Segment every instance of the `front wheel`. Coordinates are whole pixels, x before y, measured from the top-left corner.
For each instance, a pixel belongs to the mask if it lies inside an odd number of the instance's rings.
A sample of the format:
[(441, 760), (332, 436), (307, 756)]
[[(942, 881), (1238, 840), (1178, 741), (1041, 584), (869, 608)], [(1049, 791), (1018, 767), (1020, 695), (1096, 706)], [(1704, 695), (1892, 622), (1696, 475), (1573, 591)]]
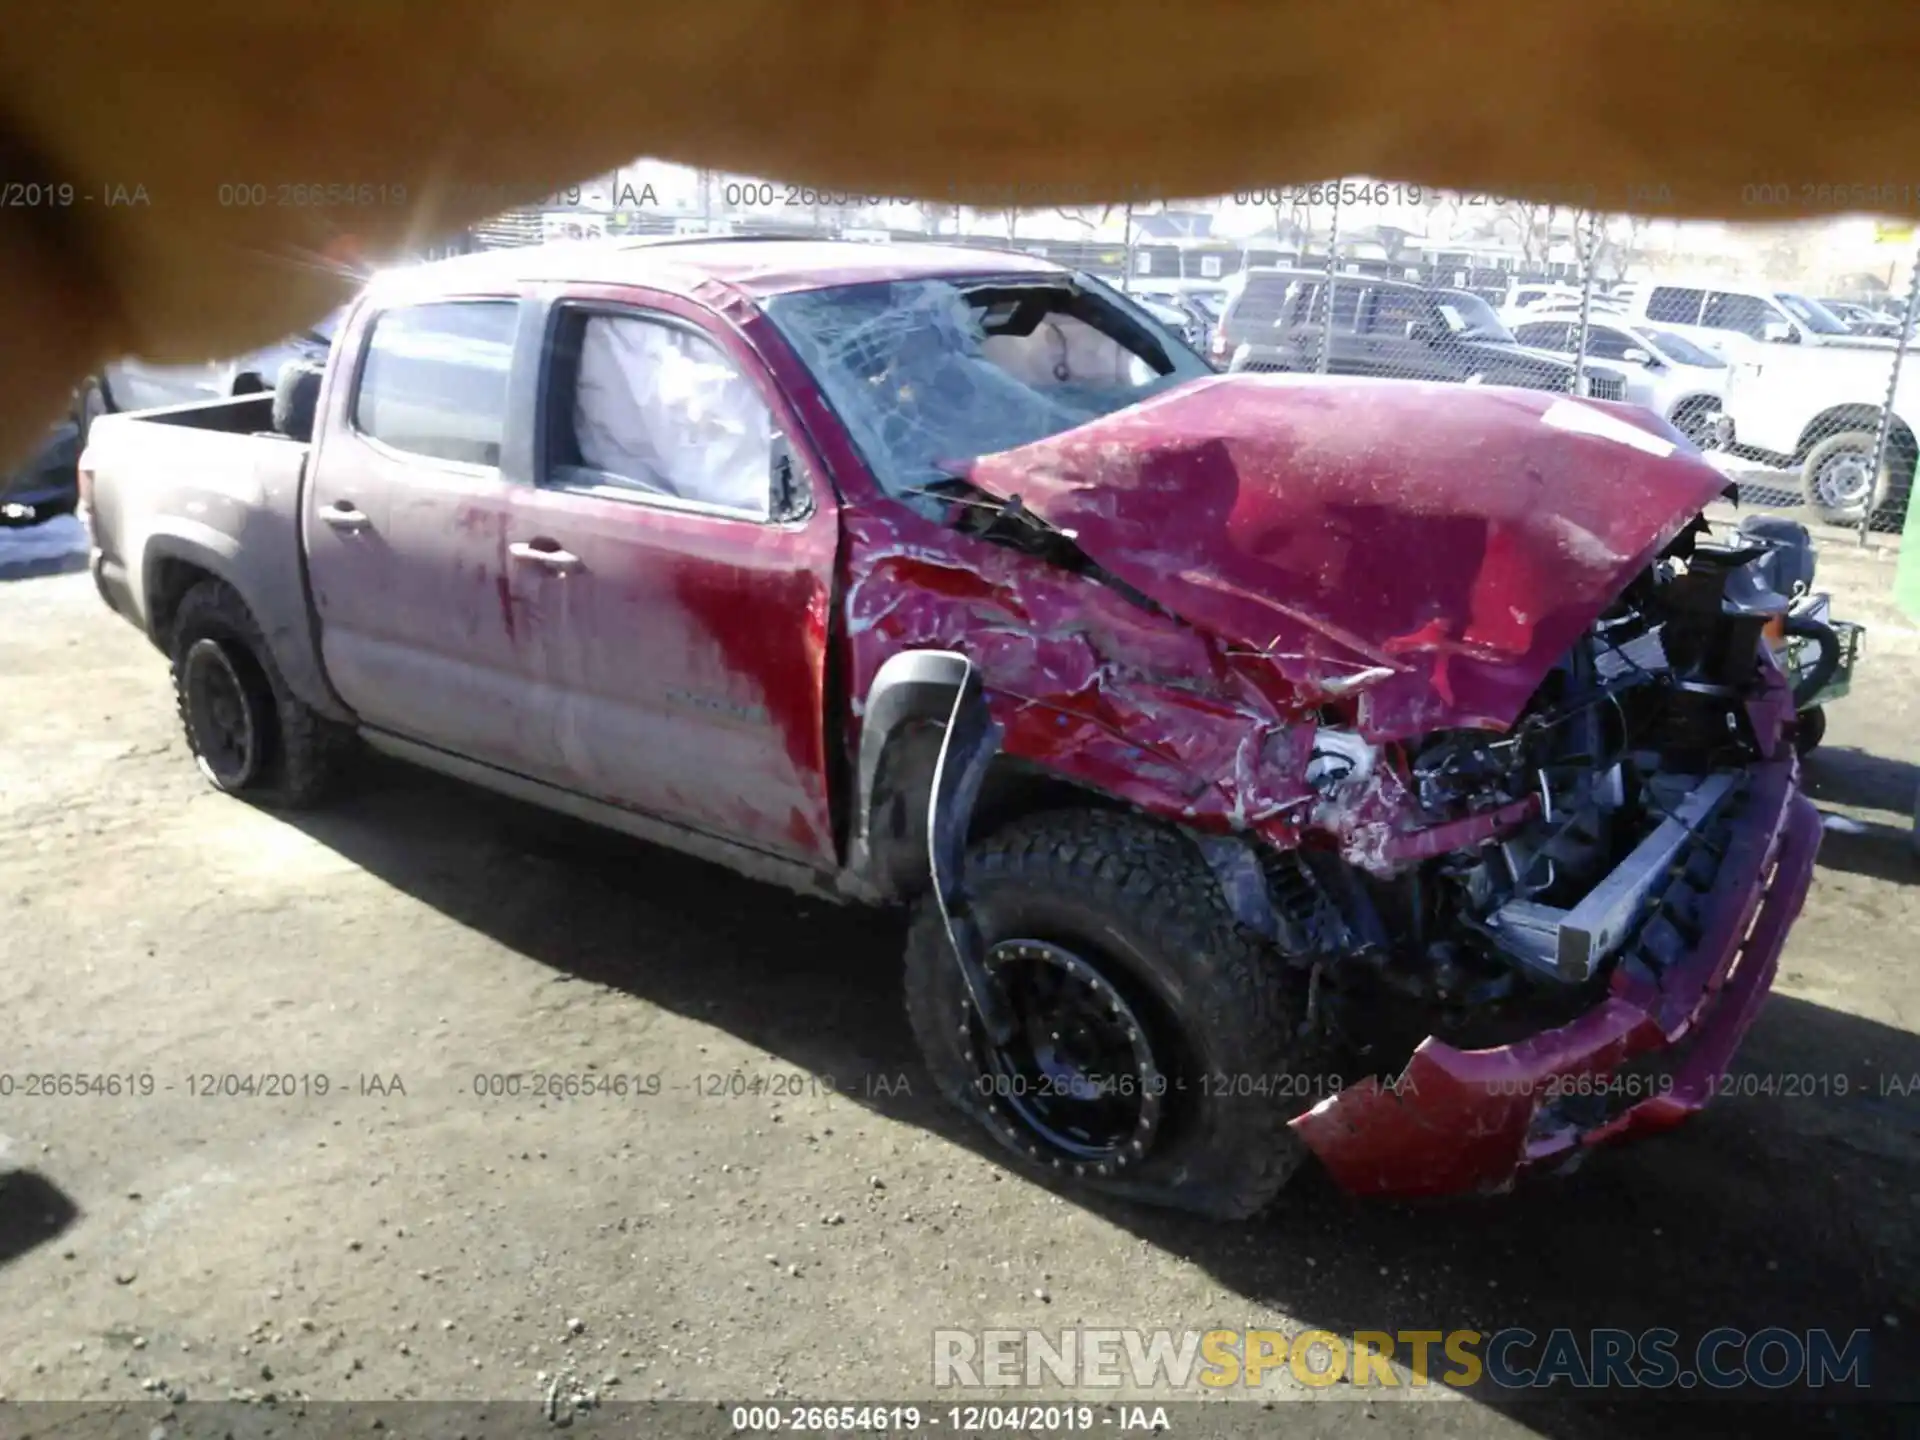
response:
[(1670, 423), (1701, 451), (1717, 448), (1720, 412), (1718, 402), (1705, 398), (1696, 398), (1683, 402), (1673, 413)]
[(1226, 1219), (1245, 1219), (1268, 1206), (1307, 1154), (1287, 1123), (1314, 1100), (1297, 998), (1276, 954), (1232, 920), (1220, 898), (1217, 882), (1187, 838), (1138, 817), (1100, 811), (1062, 811), (1019, 820), (969, 852), (967, 880), (991, 969), (1005, 988), (1016, 1030), (1006, 1045), (991, 1044), (970, 1002), (932, 896), (923, 901), (909, 935), (905, 982), (909, 1017), (933, 1079), (948, 1100), (979, 1123), (1027, 1167), (1120, 1196)]

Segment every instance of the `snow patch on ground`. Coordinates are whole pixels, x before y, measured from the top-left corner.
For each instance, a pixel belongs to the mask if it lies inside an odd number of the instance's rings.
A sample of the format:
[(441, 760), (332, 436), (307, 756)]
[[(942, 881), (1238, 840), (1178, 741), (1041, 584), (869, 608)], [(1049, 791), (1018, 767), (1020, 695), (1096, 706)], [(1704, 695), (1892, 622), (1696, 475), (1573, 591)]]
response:
[(83, 568), (87, 562), (89, 543), (85, 528), (75, 516), (57, 517), (38, 525), (26, 527), (0, 527), (0, 579), (23, 578), (30, 575), (57, 573)]

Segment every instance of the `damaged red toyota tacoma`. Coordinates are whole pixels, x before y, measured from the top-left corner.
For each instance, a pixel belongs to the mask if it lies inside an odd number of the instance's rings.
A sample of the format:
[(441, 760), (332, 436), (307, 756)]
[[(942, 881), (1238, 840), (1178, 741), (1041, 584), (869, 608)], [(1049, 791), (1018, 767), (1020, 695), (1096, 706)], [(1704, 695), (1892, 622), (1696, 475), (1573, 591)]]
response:
[(1808, 884), (1820, 829), (1797, 785), (1792, 699), (1762, 633), (1784, 607), (1765, 540), (1715, 540), (1701, 514), (1726, 481), (1651, 412), (1529, 390), (1303, 376), (1219, 375), (1146, 310), (1098, 280), (1031, 257), (929, 246), (737, 240), (568, 244), (468, 257), (379, 276), (345, 317), (325, 368), (291, 367), (275, 393), (99, 420), (81, 465), (99, 591), (169, 655), (190, 748), (214, 786), (276, 806), (317, 803), (359, 744), (816, 894), (913, 909), (904, 976), (909, 1018), (935, 1082), (1022, 1165), (1113, 1193), (1229, 1218), (1262, 1210), (1309, 1156), (1355, 1193), (1500, 1191), (1529, 1168), (1565, 1169), (1603, 1140), (1669, 1128), (1705, 1104), (1764, 998)]

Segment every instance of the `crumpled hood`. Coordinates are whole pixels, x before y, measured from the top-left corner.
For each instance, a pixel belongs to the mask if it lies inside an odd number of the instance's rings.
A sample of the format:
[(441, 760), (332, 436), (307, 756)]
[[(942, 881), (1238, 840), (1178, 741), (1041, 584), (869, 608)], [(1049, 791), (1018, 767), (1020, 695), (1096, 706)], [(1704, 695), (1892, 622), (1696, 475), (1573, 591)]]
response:
[(1555, 663), (1674, 535), (1728, 484), (1676, 431), (1649, 411), (1521, 389), (1289, 375), (1234, 374), (1203, 379), (1053, 438), (974, 461), (968, 478), (995, 497), (1013, 497), (1074, 538), (1094, 561), (1180, 617), (1235, 646), (1262, 652), (1311, 703), (1358, 695), (1358, 728), (1372, 740), (1405, 739), (1448, 726), (1509, 727)]

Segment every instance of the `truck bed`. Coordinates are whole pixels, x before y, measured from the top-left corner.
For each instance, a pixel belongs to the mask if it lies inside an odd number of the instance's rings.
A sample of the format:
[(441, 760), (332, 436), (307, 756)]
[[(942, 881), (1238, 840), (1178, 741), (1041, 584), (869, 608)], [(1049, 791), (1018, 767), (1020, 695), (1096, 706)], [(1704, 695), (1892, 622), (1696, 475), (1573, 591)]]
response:
[(262, 394), (101, 417), (94, 422), (81, 463), (87, 481), (94, 581), (108, 604), (164, 648), (170, 641), (172, 612), (187, 588), (207, 576), (222, 579), (240, 593), (275, 651), (290, 686), (332, 708), (318, 662), (306, 596), (300, 527), (301, 495), (308, 445), (271, 431), (272, 395)]

